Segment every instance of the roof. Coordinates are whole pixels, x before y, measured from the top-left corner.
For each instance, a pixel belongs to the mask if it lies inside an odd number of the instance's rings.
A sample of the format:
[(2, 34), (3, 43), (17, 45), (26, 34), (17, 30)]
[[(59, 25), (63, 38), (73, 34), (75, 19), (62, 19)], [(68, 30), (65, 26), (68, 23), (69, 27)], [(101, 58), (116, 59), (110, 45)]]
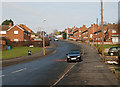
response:
[(6, 31), (10, 28), (9, 25), (0, 25), (0, 30), (5, 31)]
[(27, 30), (16, 24), (16, 25), (13, 26), (6, 31), (8, 31), (14, 27), (16, 26), (23, 31), (27, 33), (29, 33)]
[(21, 24), (18, 26), (20, 27), (28, 31), (28, 32), (32, 32), (33, 31), (26, 26), (27, 25)]
[(23, 29), (17, 25), (15, 25), (13, 26), (6, 31), (8, 31), (12, 29), (12, 28), (16, 26), (22, 30), (24, 31), (24, 29)]

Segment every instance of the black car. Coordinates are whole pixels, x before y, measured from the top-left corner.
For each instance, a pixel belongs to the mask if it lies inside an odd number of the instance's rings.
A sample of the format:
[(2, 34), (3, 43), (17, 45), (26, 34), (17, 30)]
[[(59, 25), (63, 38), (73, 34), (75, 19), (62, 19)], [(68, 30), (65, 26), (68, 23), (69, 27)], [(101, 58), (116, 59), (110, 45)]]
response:
[(118, 50), (120, 50), (120, 47), (111, 47), (108, 52), (109, 55), (112, 56), (118, 56)]
[(80, 51), (70, 51), (67, 55), (66, 53), (67, 57), (67, 62), (76, 61), (81, 61), (81, 55)]

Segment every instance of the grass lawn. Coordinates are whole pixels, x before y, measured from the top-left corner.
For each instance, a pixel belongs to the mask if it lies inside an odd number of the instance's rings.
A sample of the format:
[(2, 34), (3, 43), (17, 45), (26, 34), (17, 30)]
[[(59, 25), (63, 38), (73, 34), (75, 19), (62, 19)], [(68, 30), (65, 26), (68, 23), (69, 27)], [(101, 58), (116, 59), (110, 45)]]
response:
[[(120, 45), (104, 45), (104, 48), (116, 47), (120, 47)], [(97, 46), (101, 46), (103, 45), (99, 45)]]
[(22, 56), (27, 55), (28, 55), (28, 50), (31, 50), (31, 53), (34, 53), (39, 51), (43, 48), (35, 47), (32, 48), (28, 47), (16, 47), (18, 48), (13, 48), (10, 50), (0, 51), (0, 55), (2, 52), (2, 59), (8, 59)]

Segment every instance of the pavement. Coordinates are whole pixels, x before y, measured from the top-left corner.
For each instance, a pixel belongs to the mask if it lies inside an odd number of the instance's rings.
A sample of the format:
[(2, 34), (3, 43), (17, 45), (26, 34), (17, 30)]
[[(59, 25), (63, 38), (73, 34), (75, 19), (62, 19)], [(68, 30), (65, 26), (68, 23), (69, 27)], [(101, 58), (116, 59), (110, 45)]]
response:
[[(84, 53), (82, 57), (83, 58), (83, 62), (79, 63), (76, 64), (68, 74), (67, 72), (66, 76), (57, 84), (60, 85), (89, 85), (100, 86), (98, 85), (103, 86), (115, 86), (117, 87), (118, 83), (119, 84), (117, 79), (114, 74), (110, 72), (110, 71), (106, 65), (107, 64), (103, 63), (101, 58), (97, 52), (95, 48), (88, 45), (86, 45), (82, 43), (73, 42), (75, 43), (73, 44), (77, 44), (79, 46), (83, 47), (84, 51)], [(71, 43), (73, 43), (72, 41)]]
[[(28, 55), (15, 58), (10, 59), (2, 60), (2, 67), (16, 64), (26, 62), (31, 61), (44, 57), (43, 52), (43, 50), (39, 50), (41, 51), (35, 53), (31, 55)], [(50, 43), (50, 46), (46, 46), (45, 50), (46, 54), (45, 56), (47, 56), (52, 53), (55, 53), (55, 49), (58, 45), (54, 43)]]
[[(67, 86), (90, 87), (107, 87), (105, 86), (112, 87), (118, 87), (119, 85), (119, 81), (118, 81), (113, 73), (111, 73), (107, 66), (102, 61), (101, 57), (97, 53), (96, 49), (90, 46), (86, 45), (82, 43), (73, 42), (69, 41), (60, 41), (56, 42), (53, 42), (59, 45), (56, 49), (56, 52), (57, 53), (46, 56), (43, 58), (39, 58), (39, 59), (28, 62), (18, 64), (5, 67), (2, 68), (2, 75), (0, 75), (0, 78), (2, 78), (2, 83), (4, 86), (2, 87), (7, 87), (11, 86), (13, 87), (17, 87), (18, 85), (23, 86), (29, 87), (30, 85), (32, 87), (36, 86), (40, 87), (45, 86), (51, 87), (56, 86)], [(81, 62), (75, 62), (67, 63), (66, 60), (66, 54), (71, 50), (78, 50), (82, 51), (83, 55), (82, 56), (83, 61)]]

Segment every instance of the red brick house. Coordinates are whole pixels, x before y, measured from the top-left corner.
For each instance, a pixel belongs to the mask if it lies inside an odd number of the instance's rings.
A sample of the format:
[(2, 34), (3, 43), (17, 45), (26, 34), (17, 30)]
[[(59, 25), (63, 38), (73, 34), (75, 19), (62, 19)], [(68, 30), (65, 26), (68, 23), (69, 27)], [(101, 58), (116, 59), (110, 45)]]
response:
[[(98, 42), (96, 41), (101, 42), (102, 40), (102, 31), (100, 27), (101, 26), (99, 26), (96, 24), (92, 24), (91, 27), (87, 28), (84, 24), (82, 27), (78, 28), (74, 26), (73, 28), (69, 28), (67, 29), (68, 31), (68, 39), (71, 39), (76, 41), (77, 40), (85, 40), (86, 42), (91, 41)], [(103, 32), (104, 38), (104, 42), (117, 43), (120, 41), (120, 30), (118, 30), (118, 24), (112, 23), (114, 24), (108, 24), (103, 26)]]
[(75, 41), (79, 39), (80, 39), (79, 36), (79, 28), (78, 27), (74, 27), (73, 32), (73, 40)]
[(80, 26), (79, 35), (81, 38), (81, 40), (88, 40), (88, 29), (84, 24), (81, 28)]
[(9, 25), (0, 25), (0, 37), (6, 37), (7, 33), (7, 31), (11, 26), (12, 28), (12, 24), (10, 22)]
[(30, 39), (30, 32), (29, 32), (25, 29), (19, 26), (19, 25), (15, 25), (13, 26), (7, 30), (7, 38), (11, 40), (9, 41), (29, 41)]
[(18, 25), (12, 25), (14, 26), (6, 25), (1, 25), (0, 28), (1, 28), (0, 35), (1, 37), (5, 37), (9, 39), (11, 41), (29, 41), (30, 39), (31, 33), (26, 30), (25, 28), (21, 27)]

